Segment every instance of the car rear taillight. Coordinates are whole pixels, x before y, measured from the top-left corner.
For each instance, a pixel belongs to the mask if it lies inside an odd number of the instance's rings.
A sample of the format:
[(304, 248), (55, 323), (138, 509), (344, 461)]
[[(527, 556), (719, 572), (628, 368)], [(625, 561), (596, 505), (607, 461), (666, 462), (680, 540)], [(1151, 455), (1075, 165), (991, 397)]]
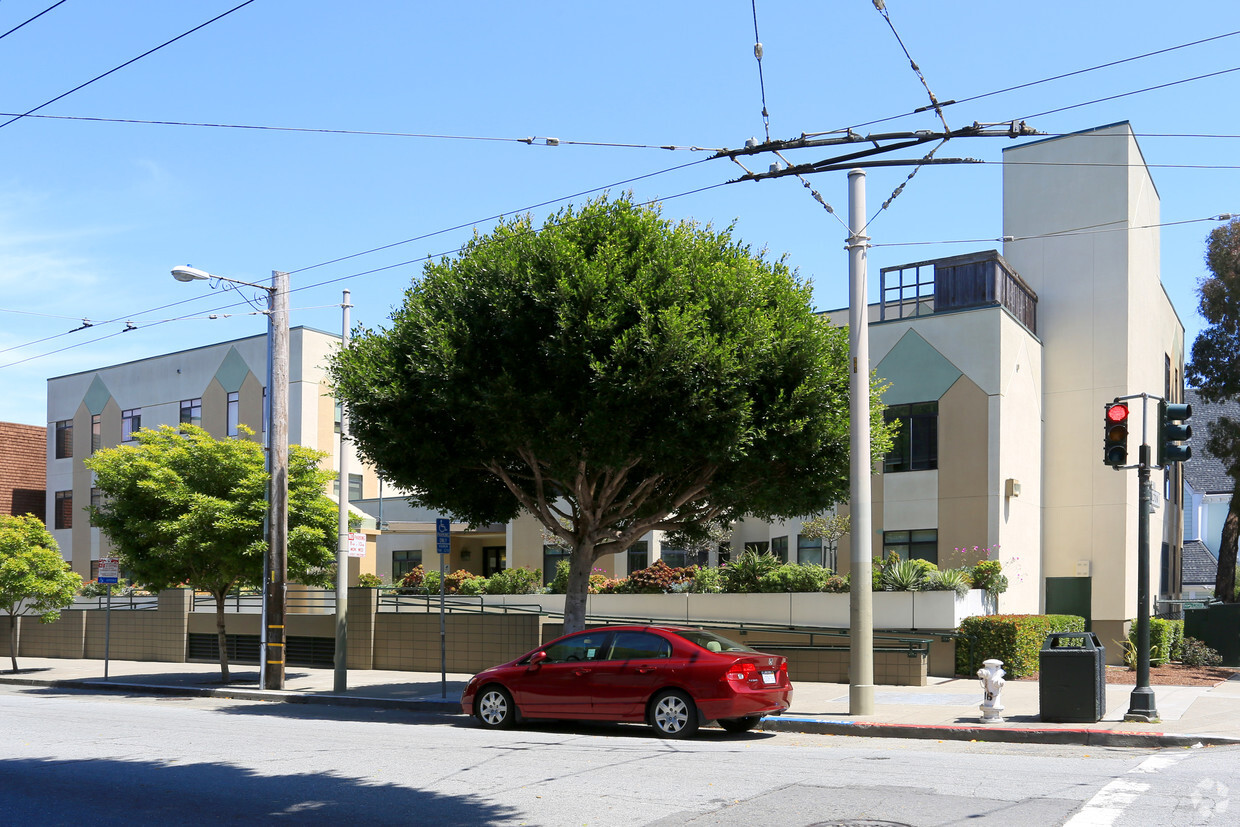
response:
[(756, 676), (757, 668), (755, 664), (751, 662), (735, 663), (731, 666), (726, 674), (726, 678), (731, 681), (746, 683)]

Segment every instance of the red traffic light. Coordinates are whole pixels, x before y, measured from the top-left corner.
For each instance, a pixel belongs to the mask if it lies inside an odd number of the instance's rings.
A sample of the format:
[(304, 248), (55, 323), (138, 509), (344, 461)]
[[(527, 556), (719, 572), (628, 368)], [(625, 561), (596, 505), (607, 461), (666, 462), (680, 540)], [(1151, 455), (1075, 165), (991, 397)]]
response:
[(1118, 423), (1127, 419), (1129, 414), (1129, 410), (1127, 405), (1122, 403), (1115, 403), (1108, 406), (1106, 410), (1106, 418), (1113, 423)]
[(1129, 408), (1127, 403), (1117, 402), (1106, 404), (1104, 427), (1104, 464), (1113, 468), (1119, 469), (1125, 467), (1127, 460), (1127, 448)]

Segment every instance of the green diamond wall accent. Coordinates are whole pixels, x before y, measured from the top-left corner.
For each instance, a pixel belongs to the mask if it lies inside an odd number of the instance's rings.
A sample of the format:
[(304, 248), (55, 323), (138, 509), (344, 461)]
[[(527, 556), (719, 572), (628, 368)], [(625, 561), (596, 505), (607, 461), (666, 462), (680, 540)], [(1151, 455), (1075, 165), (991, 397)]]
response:
[(884, 404), (891, 405), (933, 401), (940, 399), (963, 373), (956, 366), (913, 330), (909, 330), (886, 355), (876, 367), (877, 376), (888, 381), (890, 385), (883, 398)]
[(216, 379), (226, 392), (239, 392), (247, 376), (251, 374), (250, 368), (234, 347), (230, 347), (215, 375)]
[(95, 375), (84, 398), (83, 403), (91, 415), (101, 415), (108, 401), (112, 398), (110, 392), (100, 377)]

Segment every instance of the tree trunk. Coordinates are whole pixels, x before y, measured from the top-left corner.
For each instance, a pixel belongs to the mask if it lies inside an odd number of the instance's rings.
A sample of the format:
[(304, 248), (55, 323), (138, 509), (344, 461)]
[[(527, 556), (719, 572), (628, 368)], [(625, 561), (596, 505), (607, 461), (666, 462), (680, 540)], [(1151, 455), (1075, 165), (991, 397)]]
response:
[(575, 548), (571, 554), (569, 577), (565, 596), (563, 634), (580, 631), (585, 628), (586, 603), (589, 585), (589, 579), (595, 559), (595, 546), (589, 545)]
[(12, 663), (12, 669), (15, 674), (18, 670), (16, 658), (17, 632), (17, 615), (14, 609), (9, 616), (9, 633), (10, 655)]
[(1226, 603), (1236, 602), (1235, 584), (1238, 540), (1240, 540), (1240, 487), (1236, 487), (1233, 491), (1228, 513), (1223, 526), (1219, 548), (1217, 573), (1214, 592), (1216, 599)]
[(224, 684), (230, 680), (227, 646), (227, 641), (225, 619), (225, 607), (227, 592), (218, 592), (214, 594), (216, 601), (216, 613), (218, 649), (221, 671), (221, 679)]

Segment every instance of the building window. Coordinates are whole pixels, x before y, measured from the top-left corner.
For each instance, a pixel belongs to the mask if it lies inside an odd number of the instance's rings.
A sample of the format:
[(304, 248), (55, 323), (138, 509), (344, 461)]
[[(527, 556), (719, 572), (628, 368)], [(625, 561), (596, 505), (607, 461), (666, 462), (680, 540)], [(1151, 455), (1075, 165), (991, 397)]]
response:
[(60, 459), (71, 458), (73, 455), (73, 424), (72, 420), (62, 420), (55, 423), (55, 458)]
[(121, 419), (121, 441), (126, 442), (134, 440), (136, 432), (141, 429), (141, 408), (122, 410)]
[(896, 553), (902, 560), (915, 559), (922, 559), (937, 565), (938, 561), (937, 529), (890, 531), (883, 533), (883, 557), (885, 558), (892, 552)]
[(96, 414), (91, 416), (91, 452), (92, 454), (102, 448), (102, 418), (100, 414)]
[(802, 565), (815, 565), (820, 566), (824, 565), (822, 541), (820, 538), (812, 538), (798, 533), (797, 538), (797, 562)]
[(72, 529), (72, 520), (73, 496), (71, 490), (55, 492), (54, 519), (54, 529)]
[[(93, 508), (98, 508), (102, 503), (102, 494), (99, 488), (93, 486), (90, 490), (90, 506)], [(90, 522), (91, 526), (94, 527), (93, 521)]]
[(544, 585), (548, 584), (554, 579), (558, 564), (562, 560), (568, 562), (571, 556), (571, 551), (560, 546), (543, 545), (543, 579)]
[(350, 501), (357, 501), (363, 499), (363, 478), (361, 474), (348, 474), (348, 495)]
[(180, 404), (180, 424), (183, 425), (201, 426), (202, 408), (202, 402), (201, 398), (182, 400)]
[(751, 552), (755, 554), (760, 555), (768, 552), (771, 542), (763, 540), (764, 541), (750, 541), (744, 543), (743, 550), (747, 552)]
[(343, 411), (342, 401), (338, 400), (334, 404), (334, 432), (339, 435), (342, 431)]
[(938, 401), (901, 405), (894, 405), (885, 409), (884, 418), (887, 423), (898, 422), (899, 428), (893, 439), (893, 446), (884, 459), (884, 473), (937, 469), (937, 427)]
[(776, 556), (782, 563), (788, 563), (788, 536), (783, 536), (772, 538), (770, 542), (770, 552)]
[(422, 563), (423, 550), (394, 550), (392, 558), (392, 575), (394, 581), (402, 580), (407, 574)]
[(660, 554), (661, 558), (666, 565), (673, 568), (682, 568), (690, 564), (688, 552), (684, 549), (664, 548)]
[(238, 435), (239, 417), (239, 392), (230, 392), (227, 396), (227, 436), (234, 437)]
[(506, 569), (506, 546), (485, 546), (482, 548), (483, 562), (483, 576), (488, 577), (495, 573)]
[(638, 541), (629, 547), (626, 552), (627, 566), (627, 570), (630, 574), (636, 571), (649, 567), (649, 550), (647, 541)]

